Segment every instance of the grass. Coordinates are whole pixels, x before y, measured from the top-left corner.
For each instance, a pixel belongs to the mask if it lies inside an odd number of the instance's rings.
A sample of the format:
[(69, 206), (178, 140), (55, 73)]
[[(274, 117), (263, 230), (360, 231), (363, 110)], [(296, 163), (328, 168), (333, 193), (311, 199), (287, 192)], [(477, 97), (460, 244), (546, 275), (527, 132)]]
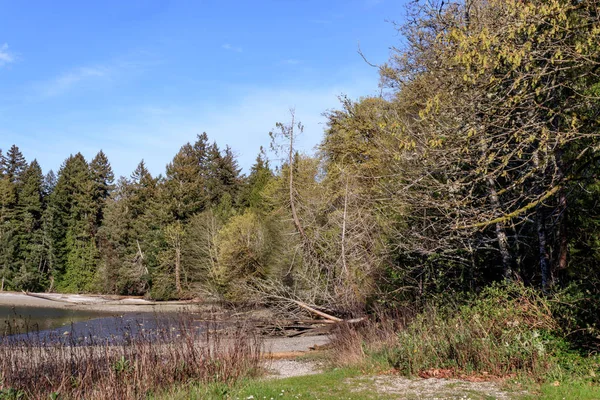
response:
[(521, 285), (497, 285), (488, 288), (472, 300), (460, 306), (429, 307), (422, 313), (405, 318), (392, 318), (382, 315), (359, 326), (340, 326), (335, 333), (332, 352), (333, 360), (337, 365), (359, 365), (383, 370), (392, 369), (401, 375), (408, 376), (454, 378), (497, 379), (507, 382), (524, 382), (531, 393), (536, 393), (535, 398), (562, 399), (580, 398), (587, 399), (600, 399), (600, 357), (596, 354), (574, 346), (547, 298)]
[[(262, 370), (260, 339), (242, 325), (225, 331), (214, 325), (200, 332), (183, 319), (175, 331), (171, 325), (160, 329), (158, 334), (134, 336), (120, 344), (96, 343), (81, 346), (68, 336), (47, 341), (33, 335), (16, 340), (0, 339), (0, 400), (31, 399), (181, 399), (342, 399), (359, 400), (397, 398), (401, 392), (387, 393), (376, 390), (400, 384), (400, 391), (413, 381), (402, 381), (402, 376), (423, 377), (502, 379), (512, 398), (535, 399), (600, 399), (600, 358), (576, 351), (562, 334), (545, 299), (522, 287), (492, 287), (466, 305), (447, 309), (433, 308), (409, 318), (380, 318), (360, 325), (340, 325), (336, 331), (328, 359), (333, 368), (321, 374), (281, 379), (255, 379)], [(487, 399), (487, 391), (474, 385), (451, 384), (432, 389), (436, 397)], [(413, 382), (424, 391), (436, 381)], [(400, 396), (418, 398), (420, 394), (411, 390)]]
[(539, 385), (530, 386), (529, 389), (530, 394), (522, 396), (524, 400), (542, 399), (543, 400), (566, 400), (570, 399), (587, 400), (600, 400), (600, 386), (594, 384), (589, 382), (577, 381), (571, 382), (563, 382), (558, 384), (554, 383), (546, 383)]
[(376, 391), (365, 383), (362, 387), (358, 385), (359, 381), (348, 384), (348, 379), (361, 377), (362, 373), (359, 369), (347, 368), (338, 368), (320, 374), (282, 379), (258, 380), (243, 380), (234, 385), (213, 384), (209, 385), (194, 385), (166, 394), (159, 398), (165, 400), (204, 399), (210, 400), (223, 399), (253, 399), (257, 400), (296, 399), (310, 399), (333, 400), (345, 399), (350, 400), (387, 399), (397, 398), (397, 396), (387, 396)]
[(430, 376), (438, 373), (460, 375), (483, 375), (497, 377), (525, 376), (553, 381), (568, 376), (600, 376), (600, 359), (596, 356), (583, 355), (572, 349), (553, 314), (547, 300), (534, 291), (518, 285), (490, 287), (466, 305), (451, 307), (430, 307), (408, 323), (396, 324), (388, 318), (380, 317), (379, 321), (366, 323), (361, 326), (342, 326), (337, 332), (333, 343), (336, 360), (340, 365), (350, 365), (362, 362), (369, 362), (394, 369), (407, 376)]
[(206, 384), (217, 382), (230, 384), (240, 379), (259, 373), (262, 365), (262, 340), (243, 325), (232, 326), (227, 329), (210, 322), (202, 330), (192, 324), (191, 319), (181, 315), (174, 326), (172, 321), (150, 332), (126, 335), (128, 327), (124, 327), (125, 339), (119, 343), (97, 341), (91, 332), (85, 345), (71, 335), (56, 337), (49, 337), (40, 333), (0, 338), (0, 399), (136, 399), (145, 398), (170, 387), (186, 384), (191, 381)]

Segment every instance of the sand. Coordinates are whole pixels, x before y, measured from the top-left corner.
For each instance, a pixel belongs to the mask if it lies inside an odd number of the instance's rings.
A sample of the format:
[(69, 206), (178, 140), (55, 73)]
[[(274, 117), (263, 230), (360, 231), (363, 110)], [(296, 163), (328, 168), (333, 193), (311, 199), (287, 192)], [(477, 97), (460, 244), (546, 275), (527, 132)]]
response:
[(178, 301), (156, 302), (137, 297), (91, 295), (44, 293), (0, 292), (0, 305), (6, 305), (18, 307), (41, 307), (67, 309), (95, 311), (118, 312), (173, 312), (191, 310), (208, 307), (193, 301)]

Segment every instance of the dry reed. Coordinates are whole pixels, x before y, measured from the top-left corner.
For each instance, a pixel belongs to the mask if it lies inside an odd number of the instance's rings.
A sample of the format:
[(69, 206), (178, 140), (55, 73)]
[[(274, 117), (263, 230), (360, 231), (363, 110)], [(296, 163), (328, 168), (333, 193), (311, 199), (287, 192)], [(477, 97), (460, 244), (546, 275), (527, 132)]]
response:
[(261, 339), (243, 324), (223, 326), (213, 322), (208, 322), (200, 328), (182, 315), (175, 324), (163, 324), (151, 332), (140, 331), (132, 335), (127, 335), (128, 327), (122, 327), (123, 339), (119, 343), (107, 341), (100, 342), (91, 334), (83, 340), (67, 334), (63, 337), (34, 334), (0, 337), (0, 398), (46, 399), (50, 398), (71, 399), (140, 399), (178, 384), (218, 382), (230, 383), (242, 377), (254, 375), (260, 370), (263, 347)]

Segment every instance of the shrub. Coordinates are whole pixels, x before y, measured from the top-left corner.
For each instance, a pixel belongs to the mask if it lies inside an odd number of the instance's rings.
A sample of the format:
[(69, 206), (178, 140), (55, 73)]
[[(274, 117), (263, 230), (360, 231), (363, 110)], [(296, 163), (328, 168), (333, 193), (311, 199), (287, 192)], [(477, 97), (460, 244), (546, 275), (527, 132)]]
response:
[[(461, 306), (428, 306), (403, 328), (389, 329), (390, 323), (385, 321), (360, 327), (354, 332), (339, 330), (336, 335), (336, 353), (339, 360), (349, 353), (342, 344), (351, 342), (372, 360), (379, 360), (407, 375), (413, 375), (434, 369), (448, 369), (462, 373), (478, 373), (502, 376), (509, 374), (525, 374), (539, 377), (568, 373), (569, 365), (577, 365), (578, 356), (570, 350), (563, 333), (552, 313), (549, 301), (534, 290), (519, 284), (497, 284), (489, 287), (473, 299)], [(594, 375), (593, 368), (597, 370), (598, 362), (591, 358), (591, 362), (580, 361), (581, 367), (570, 367)], [(352, 357), (356, 358), (357, 351), (354, 347)], [(388, 328), (382, 328), (382, 324), (387, 324)]]

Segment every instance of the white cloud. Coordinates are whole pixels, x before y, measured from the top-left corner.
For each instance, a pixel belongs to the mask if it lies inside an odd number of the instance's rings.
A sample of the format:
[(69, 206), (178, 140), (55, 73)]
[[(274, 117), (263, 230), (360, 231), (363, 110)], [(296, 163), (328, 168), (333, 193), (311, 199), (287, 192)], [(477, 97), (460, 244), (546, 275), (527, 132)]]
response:
[(313, 19), (309, 20), (310, 23), (322, 25), (327, 25), (332, 23), (332, 21), (327, 19)]
[(34, 99), (45, 99), (62, 95), (74, 89), (79, 85), (96, 81), (110, 79), (114, 72), (114, 68), (110, 66), (96, 65), (97, 66), (78, 67), (49, 79), (45, 81), (33, 83), (32, 88), (33, 94), (30, 96)]
[(223, 44), (222, 47), (223, 49), (239, 53), (243, 52), (243, 50), (241, 47), (230, 45), (232, 44), (227, 43), (225, 44)]
[(9, 51), (9, 47), (7, 43), (3, 43), (5, 44), (0, 45), (0, 67), (14, 62), (15, 60), (15, 56), (10, 52)]
[[(136, 119), (100, 128), (103, 134), (98, 133), (98, 143), (104, 143), (102, 147), (106, 153), (111, 155), (111, 162), (117, 173), (128, 175), (143, 157), (153, 174), (164, 173), (164, 168), (184, 143), (196, 140), (196, 135), (204, 132), (222, 148), (228, 143), (238, 156), (240, 165), (248, 172), (262, 144), (267, 150), (269, 146), (268, 132), (274, 129), (276, 122), (289, 122), (289, 108), (295, 108), (297, 120), (301, 121), (305, 128), (298, 141), (299, 150), (310, 153), (321, 140), (326, 119), (322, 114), (328, 110), (341, 107), (337, 97), (345, 93), (351, 98), (377, 94), (377, 77), (355, 76), (347, 81), (326, 87), (289, 88), (283, 87), (268, 88), (250, 87), (237, 87), (237, 96), (226, 105), (218, 103), (200, 103), (182, 106), (170, 105), (163, 106), (157, 105), (141, 107), (131, 113)], [(274, 164), (279, 164), (275, 155), (271, 155)], [(112, 144), (107, 146), (109, 136)]]
[[(116, 175), (129, 176), (140, 160), (144, 158), (152, 174), (164, 173), (165, 167), (184, 143), (196, 140), (196, 135), (206, 131), (211, 141), (216, 141), (221, 148), (229, 144), (237, 155), (240, 165), (247, 172), (254, 161), (261, 145), (268, 149), (269, 141), (268, 132), (274, 128), (276, 122), (289, 122), (289, 107), (295, 108), (297, 119), (304, 124), (305, 129), (297, 144), (301, 151), (310, 152), (322, 139), (325, 119), (322, 114), (329, 109), (340, 107), (338, 96), (345, 93), (351, 98), (377, 94), (377, 74), (361, 66), (340, 71), (336, 75), (336, 80), (327, 85), (297, 83), (289, 85), (266, 86), (227, 84), (223, 83), (220, 90), (232, 95), (192, 102), (176, 102), (172, 99), (153, 102), (141, 102), (136, 105), (128, 104), (125, 110), (119, 106), (97, 110), (86, 110), (84, 114), (58, 115), (43, 123), (34, 122), (26, 131), (39, 131), (40, 136), (27, 141), (24, 128), (18, 131), (4, 131), (0, 122), (0, 136), (8, 143), (16, 142), (26, 150), (28, 159), (38, 158), (45, 170), (52, 168), (56, 170), (68, 154), (80, 151), (90, 160), (100, 148), (107, 154)], [(122, 73), (115, 64), (112, 69), (94, 68), (78, 68), (56, 79), (54, 87), (47, 85), (50, 94), (66, 90), (76, 90), (75, 86), (97, 84), (93, 80), (112, 79)], [(275, 156), (271, 155), (274, 164), (279, 163)]]
[(290, 65), (297, 65), (301, 63), (301, 61), (296, 59), (286, 59), (281, 61), (281, 64)]
[(90, 67), (81, 67), (77, 68), (55, 77), (47, 81), (35, 85), (36, 87), (37, 96), (45, 98), (53, 97), (61, 95), (73, 89), (75, 86), (84, 82), (97, 79), (108, 78), (111, 73), (111, 68), (104, 66), (92, 66)]
[(145, 51), (137, 51), (118, 58), (97, 64), (85, 65), (69, 69), (55, 76), (45, 80), (30, 83), (28, 96), (28, 100), (35, 100), (51, 98), (60, 96), (84, 87), (87, 89), (101, 87), (116, 80), (131, 76), (136, 76), (146, 71), (163, 62), (163, 60), (156, 56), (154, 53)]

